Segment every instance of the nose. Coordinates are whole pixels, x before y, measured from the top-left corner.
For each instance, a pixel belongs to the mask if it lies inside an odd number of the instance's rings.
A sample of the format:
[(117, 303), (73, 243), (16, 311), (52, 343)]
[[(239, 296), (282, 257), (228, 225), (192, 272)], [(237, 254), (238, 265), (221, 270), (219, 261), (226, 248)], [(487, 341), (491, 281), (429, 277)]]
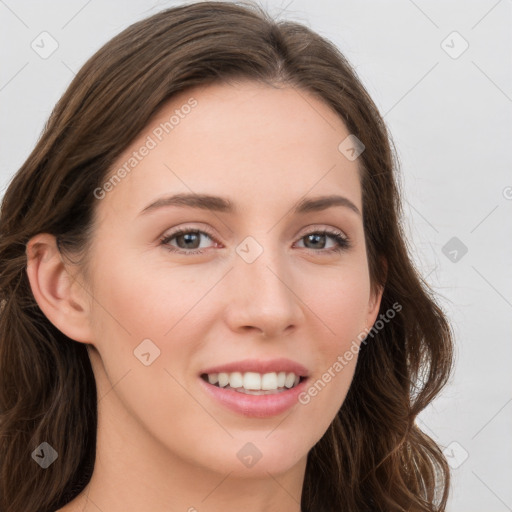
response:
[(240, 333), (252, 331), (270, 338), (278, 338), (289, 334), (298, 328), (303, 319), (303, 302), (296, 290), (297, 286), (293, 270), (285, 260), (284, 254), (280, 254), (277, 248), (273, 250), (266, 248), (254, 261), (250, 262), (242, 257), (236, 256), (233, 270), (229, 273), (228, 296), (226, 301), (227, 305), (225, 312), (226, 321), (232, 331)]

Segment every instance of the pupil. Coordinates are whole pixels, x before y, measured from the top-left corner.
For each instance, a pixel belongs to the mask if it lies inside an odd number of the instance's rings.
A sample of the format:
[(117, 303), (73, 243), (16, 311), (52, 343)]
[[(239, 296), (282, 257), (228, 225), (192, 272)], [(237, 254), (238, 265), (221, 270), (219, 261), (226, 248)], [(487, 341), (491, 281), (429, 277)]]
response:
[[(326, 238), (325, 237), (325, 235), (315, 234), (310, 234), (309, 236), (308, 234), (306, 238), (309, 240), (314, 239), (317, 241), (320, 239)], [(319, 244), (317, 244), (313, 246), (316, 247), (318, 247)]]
[[(199, 239), (199, 237), (197, 233), (188, 233), (183, 235), (182, 235), (178, 238), (182, 238), (184, 239), (186, 244), (189, 244), (190, 242), (194, 242), (194, 236), (196, 239), (196, 243)], [(195, 247), (190, 247), (190, 245), (186, 245), (188, 246), (184, 247), (190, 249), (197, 248), (197, 245), (193, 246)]]

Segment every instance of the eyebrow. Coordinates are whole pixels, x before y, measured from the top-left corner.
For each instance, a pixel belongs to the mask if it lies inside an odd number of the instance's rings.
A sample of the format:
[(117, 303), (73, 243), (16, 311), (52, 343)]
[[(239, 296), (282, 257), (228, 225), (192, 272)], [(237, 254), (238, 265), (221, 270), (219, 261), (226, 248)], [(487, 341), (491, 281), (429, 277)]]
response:
[[(205, 194), (189, 193), (183, 193), (161, 198), (147, 205), (139, 214), (144, 214), (161, 208), (173, 206), (193, 208), (233, 214), (238, 211), (234, 204), (228, 199), (223, 197)], [(299, 202), (294, 209), (294, 214), (301, 214), (322, 211), (335, 206), (348, 208), (361, 216), (361, 212), (353, 202), (345, 197), (337, 195), (331, 195), (327, 196), (321, 196), (310, 199), (305, 199)]]

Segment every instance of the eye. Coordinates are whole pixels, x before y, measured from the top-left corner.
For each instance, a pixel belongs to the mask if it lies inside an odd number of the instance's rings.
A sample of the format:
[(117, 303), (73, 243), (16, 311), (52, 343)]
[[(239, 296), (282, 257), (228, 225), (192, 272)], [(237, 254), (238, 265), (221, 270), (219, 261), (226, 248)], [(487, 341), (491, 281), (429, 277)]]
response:
[[(164, 237), (161, 241), (161, 245), (164, 245), (169, 251), (181, 254), (190, 255), (201, 254), (205, 251), (197, 250), (200, 246), (202, 236), (216, 241), (213, 236), (206, 232), (201, 230), (193, 229), (183, 228)], [(170, 241), (176, 240), (178, 247), (176, 248)]]
[[(300, 238), (300, 241), (306, 241), (307, 244), (312, 244), (313, 252), (321, 252), (325, 253), (340, 252), (351, 247), (348, 238), (338, 231), (332, 231), (324, 229), (317, 231), (313, 231)], [(317, 250), (320, 249), (325, 249), (326, 240), (329, 238), (334, 241), (335, 246), (325, 250)], [(308, 249), (312, 247), (304, 247)]]
[[(201, 241), (202, 237), (209, 239), (218, 244), (217, 240), (211, 234), (206, 231), (189, 228), (183, 228), (171, 233), (160, 240), (160, 245), (164, 246), (171, 252), (188, 256), (203, 254), (206, 247), (201, 247)], [(342, 232), (323, 229), (311, 232), (301, 237), (298, 241), (304, 241), (311, 246), (303, 247), (317, 253), (335, 253), (340, 252), (350, 247), (350, 243), (348, 239)], [(326, 243), (328, 239), (334, 240), (334, 245), (326, 249)]]

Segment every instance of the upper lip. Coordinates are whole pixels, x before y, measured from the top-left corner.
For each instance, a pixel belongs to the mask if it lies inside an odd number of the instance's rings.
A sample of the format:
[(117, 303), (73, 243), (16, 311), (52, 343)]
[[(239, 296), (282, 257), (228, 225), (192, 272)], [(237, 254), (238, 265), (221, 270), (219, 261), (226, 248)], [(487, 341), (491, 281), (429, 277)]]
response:
[(225, 373), (239, 372), (243, 373), (248, 372), (254, 372), (263, 374), (283, 371), (288, 373), (292, 372), (301, 377), (308, 377), (308, 370), (302, 365), (296, 362), (286, 358), (279, 358), (270, 360), (248, 359), (228, 363), (212, 367), (207, 368), (201, 371), (200, 374)]

